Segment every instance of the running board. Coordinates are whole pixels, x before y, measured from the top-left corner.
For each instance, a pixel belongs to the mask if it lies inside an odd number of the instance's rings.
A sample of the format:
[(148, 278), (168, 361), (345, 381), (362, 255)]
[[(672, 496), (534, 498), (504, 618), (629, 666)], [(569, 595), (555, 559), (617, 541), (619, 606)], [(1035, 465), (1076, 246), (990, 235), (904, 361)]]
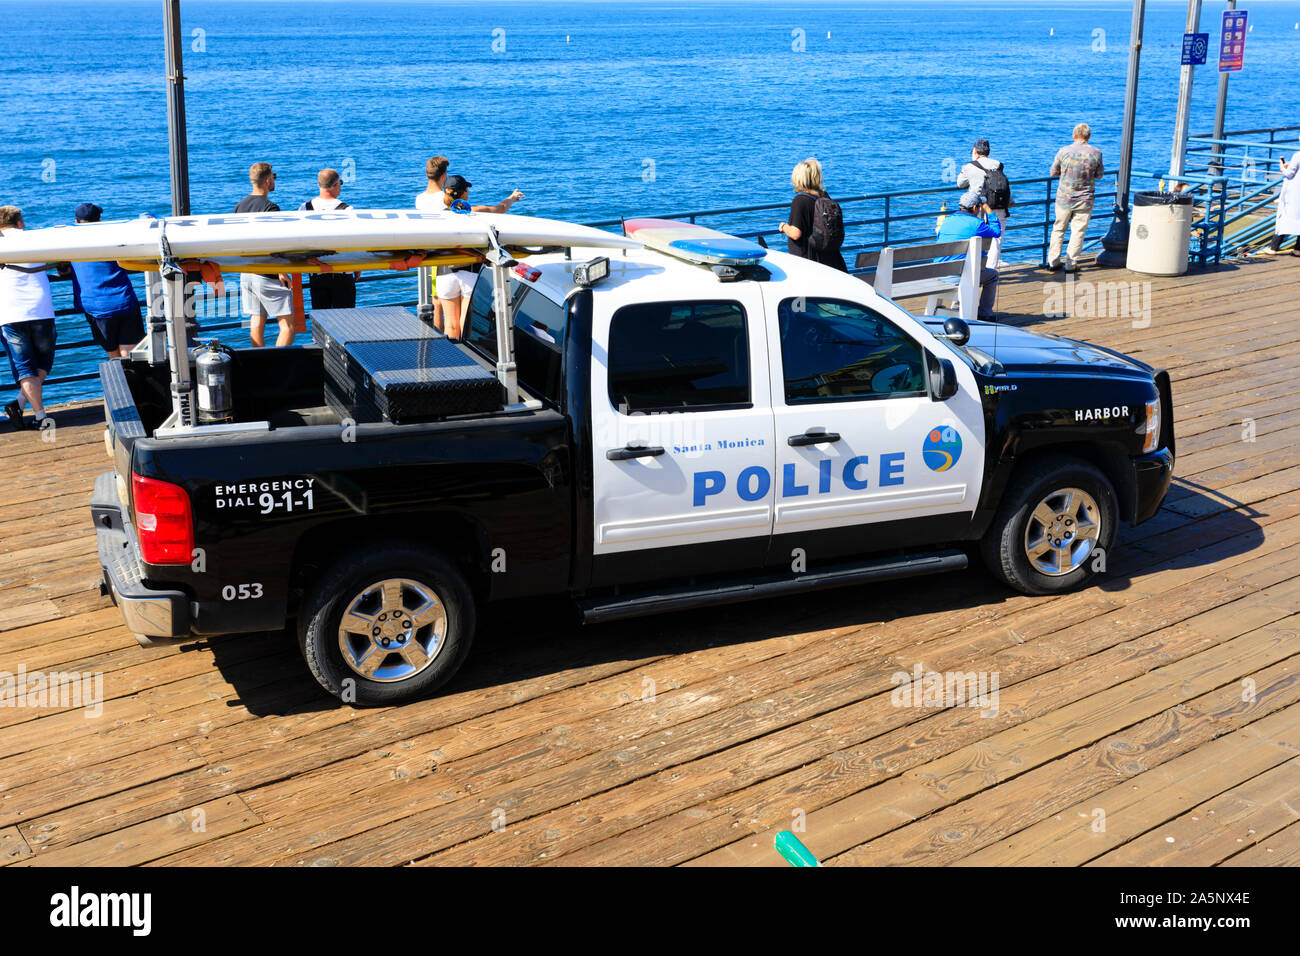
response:
[(969, 565), (965, 552), (950, 550), (921, 555), (840, 565), (797, 575), (771, 576), (738, 584), (718, 584), (681, 588), (633, 596), (621, 595), (578, 602), (584, 623), (597, 623), (713, 605), (719, 605), (874, 581), (882, 581), (962, 569)]

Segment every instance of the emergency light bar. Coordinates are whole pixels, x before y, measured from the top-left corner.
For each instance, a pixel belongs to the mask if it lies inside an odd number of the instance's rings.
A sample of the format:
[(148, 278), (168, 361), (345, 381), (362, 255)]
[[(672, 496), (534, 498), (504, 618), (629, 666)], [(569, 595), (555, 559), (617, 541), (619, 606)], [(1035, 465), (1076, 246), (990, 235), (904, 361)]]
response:
[(744, 267), (757, 265), (767, 254), (767, 250), (757, 243), (694, 224), (662, 219), (633, 219), (624, 222), (624, 235), (640, 240), (646, 247), (694, 264), (713, 266), (718, 265)]

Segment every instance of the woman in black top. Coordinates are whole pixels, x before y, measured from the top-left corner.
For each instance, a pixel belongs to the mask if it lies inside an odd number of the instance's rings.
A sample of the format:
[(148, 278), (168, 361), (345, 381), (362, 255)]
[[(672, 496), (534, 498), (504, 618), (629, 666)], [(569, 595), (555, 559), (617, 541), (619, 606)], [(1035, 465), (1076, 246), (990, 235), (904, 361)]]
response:
[(804, 258), (808, 258), (847, 273), (847, 268), (838, 248), (816, 251), (810, 250), (809, 243), (813, 229), (816, 198), (828, 196), (824, 190), (820, 163), (813, 157), (799, 163), (794, 169), (792, 175), (792, 185), (796, 192), (791, 204), (788, 221), (780, 224), (777, 229), (787, 236), (789, 253)]

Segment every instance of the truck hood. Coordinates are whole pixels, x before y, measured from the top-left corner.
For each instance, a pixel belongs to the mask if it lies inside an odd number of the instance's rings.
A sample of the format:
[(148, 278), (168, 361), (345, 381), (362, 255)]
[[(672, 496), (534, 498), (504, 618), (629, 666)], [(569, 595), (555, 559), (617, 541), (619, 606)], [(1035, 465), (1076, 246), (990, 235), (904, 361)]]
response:
[[(1146, 364), (1109, 349), (1088, 343), (1047, 333), (1034, 332), (1012, 326), (976, 321), (970, 323), (970, 338), (965, 347), (978, 364), (981, 360), (980, 352), (996, 360), (1008, 374), (1084, 374), (1105, 377), (1119, 376), (1150, 380), (1154, 370)], [(942, 322), (926, 322), (934, 332), (942, 333)]]

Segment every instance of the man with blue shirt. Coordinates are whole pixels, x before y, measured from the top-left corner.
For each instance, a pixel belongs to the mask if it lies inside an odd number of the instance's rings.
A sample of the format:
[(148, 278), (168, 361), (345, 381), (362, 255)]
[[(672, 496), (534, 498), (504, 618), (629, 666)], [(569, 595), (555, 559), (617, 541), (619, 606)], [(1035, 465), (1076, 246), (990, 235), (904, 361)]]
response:
[[(1002, 236), (1002, 223), (987, 203), (985, 197), (974, 189), (970, 189), (959, 198), (959, 212), (945, 217), (938, 230), (937, 242), (953, 242), (974, 237), (996, 239)], [(992, 321), (998, 281), (998, 269), (985, 266), (981, 272), (980, 280), (981, 290), (978, 311), (978, 318)], [(964, 259), (964, 256), (953, 256), (952, 260)]]
[[(129, 274), (114, 261), (100, 262), (75, 262), (70, 264), (73, 284), (74, 306), (85, 314), (95, 343), (105, 350), (109, 358), (126, 357), (131, 349), (143, 339), (145, 335), (140, 304)], [(92, 203), (82, 203), (74, 210), (77, 224), (100, 222), (102, 208)]]

